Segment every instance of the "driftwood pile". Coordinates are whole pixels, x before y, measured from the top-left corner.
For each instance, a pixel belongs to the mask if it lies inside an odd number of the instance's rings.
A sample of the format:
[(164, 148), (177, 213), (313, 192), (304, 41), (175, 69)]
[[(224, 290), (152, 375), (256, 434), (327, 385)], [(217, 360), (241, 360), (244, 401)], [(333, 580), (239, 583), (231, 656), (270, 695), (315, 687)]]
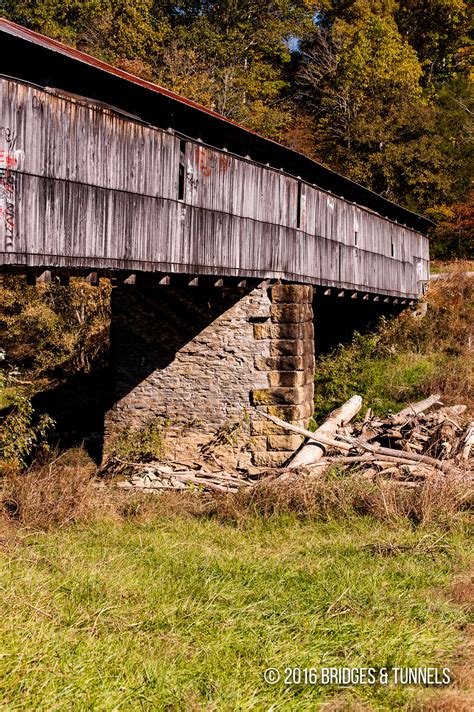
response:
[(334, 466), (349, 476), (357, 475), (369, 479), (388, 479), (399, 482), (401, 486), (415, 487), (428, 478), (436, 476), (458, 477), (473, 480), (474, 424), (466, 422), (466, 405), (443, 407), (437, 394), (397, 412), (382, 419), (368, 409), (363, 419), (352, 423), (362, 405), (361, 396), (354, 396), (340, 408), (332, 412), (324, 423), (313, 433), (262, 412), (255, 413), (257, 417), (263, 416), (286, 431), (300, 434), (304, 440), (302, 446), (282, 468), (272, 470), (253, 468), (242, 471), (225, 471), (214, 457), (214, 463), (196, 463), (196, 469), (181, 466), (177, 463), (135, 463), (128, 482), (124, 482), (119, 486), (149, 491), (195, 488), (213, 492), (235, 492), (244, 487), (251, 487), (268, 476), (278, 483), (303, 471), (308, 476), (317, 476)]

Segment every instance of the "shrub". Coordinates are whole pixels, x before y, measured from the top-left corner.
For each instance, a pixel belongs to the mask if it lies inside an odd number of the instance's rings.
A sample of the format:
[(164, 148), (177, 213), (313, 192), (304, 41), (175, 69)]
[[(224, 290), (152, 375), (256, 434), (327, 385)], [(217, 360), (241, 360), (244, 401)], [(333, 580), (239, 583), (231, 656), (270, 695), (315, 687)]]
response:
[(44, 285), (32, 286), (27, 284), (25, 278), (11, 275), (0, 277), (0, 326), (4, 334), (2, 346), (6, 349), (8, 358), (16, 366), (20, 366), (36, 378), (61, 370), (71, 372), (90, 372), (93, 363), (99, 363), (105, 356), (107, 350), (110, 318), (110, 282), (102, 280), (100, 286), (92, 286), (81, 279), (71, 279), (69, 286), (63, 286), (56, 280)]
[(0, 425), (0, 455), (4, 463), (0, 464), (0, 473), (5, 463), (18, 469), (24, 468), (35, 451), (41, 448), (46, 449), (47, 445), (45, 441), (47, 433), (54, 427), (54, 422), (48, 415), (43, 414), (35, 421), (34, 410), (29, 399), (23, 396), (16, 396), (13, 407)]
[(163, 433), (164, 428), (170, 423), (166, 420), (152, 420), (141, 428), (125, 427), (118, 432), (112, 444), (108, 454), (110, 458), (114, 458), (125, 463), (144, 463), (163, 459), (165, 453), (165, 449)]

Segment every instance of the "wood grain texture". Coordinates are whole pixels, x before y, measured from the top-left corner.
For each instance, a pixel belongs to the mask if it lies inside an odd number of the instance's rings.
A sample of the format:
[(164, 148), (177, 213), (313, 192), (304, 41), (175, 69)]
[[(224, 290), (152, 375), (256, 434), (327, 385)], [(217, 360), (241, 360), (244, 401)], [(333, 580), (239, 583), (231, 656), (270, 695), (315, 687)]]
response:
[[(427, 237), (307, 183), (276, 170), (190, 140), (184, 141), (177, 135), (126, 118), (107, 107), (81, 99), (35, 88), (14, 80), (0, 79), (0, 183), (0, 265), (117, 269), (270, 278), (413, 298), (419, 295), (430, 268)], [(178, 200), (180, 149), (184, 148), (184, 200)], [(14, 220), (5, 220), (7, 207)]]

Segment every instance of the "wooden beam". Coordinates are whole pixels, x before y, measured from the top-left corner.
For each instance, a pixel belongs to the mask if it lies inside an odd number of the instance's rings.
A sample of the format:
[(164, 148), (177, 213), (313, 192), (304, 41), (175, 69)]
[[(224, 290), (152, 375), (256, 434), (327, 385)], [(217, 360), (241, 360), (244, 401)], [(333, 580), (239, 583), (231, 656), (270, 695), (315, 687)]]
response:
[(329, 289), (324, 290), (323, 294), (326, 296), (331, 296), (332, 292), (331, 288), (327, 288)]
[(380, 296), (378, 295), (374, 295), (373, 297), (373, 301), (376, 302), (380, 301)]
[(247, 286), (247, 282), (244, 278), (243, 280), (239, 280), (237, 283), (237, 287), (241, 288), (245, 288)]
[(168, 275), (166, 275), (164, 276), (158, 280), (158, 284), (163, 285), (169, 285), (170, 283), (170, 276)]
[(351, 297), (351, 299), (357, 299), (358, 297), (358, 293), (356, 292), (352, 292)]
[(369, 300), (369, 294), (364, 294), (362, 298), (364, 300)]
[(130, 274), (123, 280), (125, 285), (136, 285), (137, 281), (137, 275), (135, 274)]
[(222, 278), (218, 278), (213, 281), (213, 286), (218, 287), (223, 287), (224, 285), (224, 279)]
[(194, 276), (188, 280), (188, 286), (198, 286), (199, 284), (199, 278), (198, 276)]
[(338, 292), (337, 296), (340, 298), (343, 298), (345, 295), (345, 293), (343, 289), (342, 291)]

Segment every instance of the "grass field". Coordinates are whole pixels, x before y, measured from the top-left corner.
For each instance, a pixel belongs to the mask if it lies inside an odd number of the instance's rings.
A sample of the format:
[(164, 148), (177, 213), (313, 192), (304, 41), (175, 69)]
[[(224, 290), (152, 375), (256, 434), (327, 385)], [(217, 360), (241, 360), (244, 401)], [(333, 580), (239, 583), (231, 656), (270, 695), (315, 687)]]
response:
[(458, 667), (468, 619), (467, 608), (451, 596), (453, 581), (469, 569), (469, 538), (463, 523), (450, 530), (434, 527), (417, 529), (405, 520), (389, 524), (365, 516), (330, 522), (298, 521), (290, 517), (248, 520), (238, 525), (182, 516), (166, 516), (145, 521), (102, 521), (34, 534), (20, 533), (5, 541), (1, 561), (0, 637), (2, 641), (0, 708), (6, 710), (213, 710), (414, 709), (468, 710), (460, 680), (446, 695), (456, 695), (454, 705), (419, 707), (419, 700), (435, 692), (418, 687), (370, 685), (345, 689), (337, 686), (268, 684), (262, 679), (265, 668), (306, 667)]

